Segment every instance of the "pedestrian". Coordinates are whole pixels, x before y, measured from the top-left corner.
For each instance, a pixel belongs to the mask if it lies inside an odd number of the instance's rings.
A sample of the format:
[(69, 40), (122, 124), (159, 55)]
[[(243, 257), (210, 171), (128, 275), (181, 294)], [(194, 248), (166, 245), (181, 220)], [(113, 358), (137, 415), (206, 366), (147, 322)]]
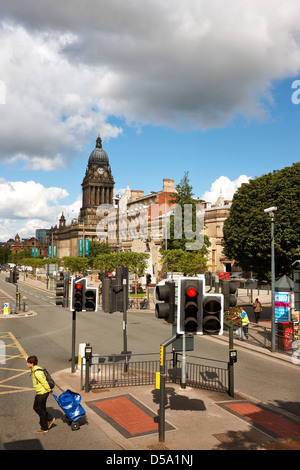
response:
[(244, 339), (248, 340), (248, 326), (250, 322), (247, 314), (243, 308), (240, 308), (240, 314), (242, 318), (242, 322), (243, 338)]
[(55, 420), (47, 410), (46, 407), (47, 398), (52, 391), (46, 379), (45, 374), (43, 370), (38, 364), (38, 358), (33, 355), (27, 358), (27, 365), (31, 370), (32, 381), (36, 392), (33, 408), (38, 415), (40, 419), (40, 428), (34, 432), (38, 434), (46, 433), (51, 426)]
[(258, 298), (257, 297), (253, 305), (254, 309), (255, 322), (258, 324), (258, 321), (260, 317), (260, 313), (262, 312), (262, 307), (260, 302)]

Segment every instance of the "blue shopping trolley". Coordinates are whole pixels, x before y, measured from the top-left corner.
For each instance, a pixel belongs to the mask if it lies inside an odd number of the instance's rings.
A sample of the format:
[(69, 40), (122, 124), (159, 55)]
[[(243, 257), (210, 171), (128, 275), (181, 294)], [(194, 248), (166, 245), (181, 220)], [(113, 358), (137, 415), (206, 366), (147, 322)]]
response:
[(81, 418), (86, 416), (86, 412), (80, 403), (81, 401), (81, 396), (77, 393), (70, 390), (66, 390), (58, 398), (53, 392), (52, 395), (66, 415), (66, 419), (71, 425), (72, 431), (80, 429), (80, 425), (78, 421)]

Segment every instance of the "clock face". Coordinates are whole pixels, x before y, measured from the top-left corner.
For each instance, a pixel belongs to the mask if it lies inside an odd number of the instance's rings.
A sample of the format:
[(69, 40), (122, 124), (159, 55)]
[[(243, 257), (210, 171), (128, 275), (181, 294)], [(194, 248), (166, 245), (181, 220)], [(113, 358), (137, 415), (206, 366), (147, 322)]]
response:
[(98, 170), (97, 170), (100, 175), (102, 175), (104, 173), (104, 169), (101, 167), (99, 167)]

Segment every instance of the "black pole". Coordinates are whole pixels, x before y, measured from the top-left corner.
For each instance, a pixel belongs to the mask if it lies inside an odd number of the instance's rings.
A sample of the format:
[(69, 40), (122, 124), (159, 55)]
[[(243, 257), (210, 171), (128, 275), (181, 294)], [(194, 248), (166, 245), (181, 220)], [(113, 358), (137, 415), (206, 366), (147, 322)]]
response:
[(127, 363), (127, 356), (126, 358), (127, 352), (127, 287), (126, 289), (127, 282), (127, 278), (123, 279), (123, 329), (123, 353), (125, 354), (124, 371), (125, 372), (127, 372), (128, 368)]
[(76, 312), (77, 311), (73, 310), (72, 315), (72, 370), (71, 368), (72, 373), (75, 373), (75, 348), (76, 330)]
[(175, 334), (169, 339), (160, 345), (160, 398), (159, 421), (159, 442), (165, 442), (165, 390), (166, 368), (165, 364), (166, 356), (166, 347), (174, 341), (175, 341), (178, 336), (179, 335)]
[(233, 345), (233, 325), (229, 323), (225, 322), (223, 323), (228, 327), (229, 331), (229, 357), (230, 359), (228, 365), (228, 383), (229, 381), (228, 388), (228, 393), (230, 397), (234, 397), (234, 363), (231, 357), (231, 352), (235, 351)]

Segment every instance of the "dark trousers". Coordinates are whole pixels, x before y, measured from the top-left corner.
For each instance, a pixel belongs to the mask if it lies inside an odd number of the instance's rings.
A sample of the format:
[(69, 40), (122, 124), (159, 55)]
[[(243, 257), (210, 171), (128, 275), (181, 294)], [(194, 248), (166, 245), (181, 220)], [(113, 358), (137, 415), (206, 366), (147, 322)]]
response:
[(35, 412), (39, 415), (40, 419), (40, 425), (42, 430), (48, 430), (48, 422), (52, 420), (53, 418), (48, 412), (46, 408), (46, 404), (49, 393), (45, 393), (47, 394), (36, 395), (35, 398), (33, 408)]

